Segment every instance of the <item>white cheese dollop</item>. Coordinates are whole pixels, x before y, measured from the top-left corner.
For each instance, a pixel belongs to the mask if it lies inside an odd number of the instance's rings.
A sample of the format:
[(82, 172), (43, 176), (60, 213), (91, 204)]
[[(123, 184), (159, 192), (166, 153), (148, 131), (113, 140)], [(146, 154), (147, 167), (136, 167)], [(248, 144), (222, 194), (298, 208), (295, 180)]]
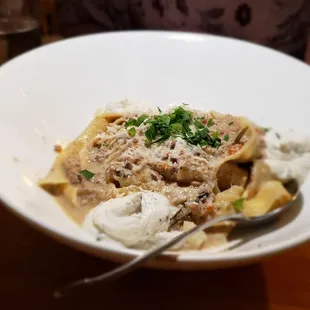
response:
[(114, 102), (107, 104), (103, 110), (98, 111), (98, 114), (105, 113), (110, 113), (129, 114), (127, 115), (134, 114), (140, 115), (144, 114), (149, 115), (157, 114), (158, 112), (158, 108), (151, 104), (146, 102), (134, 102), (127, 100), (122, 100), (124, 101)]
[(181, 232), (167, 232), (170, 222), (170, 218), (176, 212), (176, 208), (169, 205), (169, 202), (166, 197), (160, 194), (146, 191), (134, 193), (124, 197), (112, 199), (100, 204), (91, 211), (87, 216), (83, 225), (84, 229), (97, 237), (101, 235), (105, 235), (114, 240), (128, 247), (147, 249), (151, 247), (162, 243), (178, 235)]
[(265, 152), (265, 162), (269, 167), (274, 175), (282, 181), (288, 181), (294, 178), (301, 184), (303, 183), (310, 169), (310, 137), (291, 131), (283, 131), (283, 132), (271, 130), (265, 134), (266, 151)]
[(189, 104), (181, 103), (177, 103), (179, 104), (169, 104), (167, 107), (167, 112), (165, 113), (172, 113), (176, 108), (181, 106), (182, 107), (186, 110), (196, 113), (201, 113), (205, 114), (208, 113), (208, 110), (200, 108), (194, 107), (193, 105)]

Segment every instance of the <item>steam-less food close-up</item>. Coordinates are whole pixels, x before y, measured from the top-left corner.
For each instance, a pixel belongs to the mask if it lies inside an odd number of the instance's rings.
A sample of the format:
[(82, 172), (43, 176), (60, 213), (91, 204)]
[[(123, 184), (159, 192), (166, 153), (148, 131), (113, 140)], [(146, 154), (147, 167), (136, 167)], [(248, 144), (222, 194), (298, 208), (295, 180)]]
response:
[[(310, 217), (310, 129), (309, 125), (310, 73), (308, 65), (278, 51), (241, 40), (220, 36), (171, 31), (129, 31), (87, 35), (64, 40), (47, 29), (54, 20), (51, 13), (42, 30), (50, 32), (42, 43), (60, 40), (14, 58), (17, 35), (10, 34), (0, 47), (1, 52), (7, 47), (9, 61), (0, 67), (0, 137), (1, 141), (0, 234), (2, 249), (0, 260), (1, 285), (0, 308), (20, 308), (38, 301), (39, 309), (65, 307), (81, 309), (87, 307), (162, 309), (219, 308), (270, 310), (289, 309), (304, 310), (309, 308), (309, 283), (306, 271), (309, 263)], [(223, 23), (234, 11), (213, 1), (209, 11), (191, 11), (189, 4), (197, 5), (199, 1), (146, 1), (131, 4), (143, 18), (143, 5), (157, 5), (148, 14), (155, 14), (158, 19), (171, 18), (182, 25), (184, 17), (204, 16), (196, 25), (229, 31)], [(300, 28), (296, 27), (299, 11), (276, 22), (280, 25), (277, 37), (273, 39), (272, 33), (255, 39), (278, 45)], [(134, 20), (121, 13), (125, 7), (113, 7), (110, 0), (100, 9), (94, 2), (82, 1), (96, 18), (95, 28), (100, 22), (99, 13), (106, 10), (118, 20), (117, 29), (125, 29), (123, 22)], [(63, 19), (62, 29), (72, 33), (78, 30), (73, 24), (75, 12), (84, 16), (77, 6), (69, 10), (69, 0), (57, 12), (70, 12), (70, 22)], [(249, 26), (259, 29), (257, 15), (242, 4), (237, 19), (254, 18)], [(278, 4), (285, 12), (295, 3)], [(183, 12), (175, 14), (176, 2)], [(239, 39), (248, 37), (247, 27)], [(172, 294), (187, 298), (171, 298)], [(272, 5), (270, 15), (277, 10)]]
[[(296, 179), (301, 186), (310, 168), (310, 138), (291, 131), (277, 131), (272, 128), (264, 128), (244, 117), (200, 109), (187, 104), (169, 106), (166, 110), (151, 107), (146, 109), (125, 100), (99, 111), (84, 132), (62, 150), (61, 146), (55, 149), (60, 152), (47, 176), (39, 181), (39, 185), (55, 197), (68, 215), (99, 242), (114, 241), (123, 246), (138, 249), (149, 249), (169, 240), (201, 223), (223, 215), (242, 214), (249, 218), (261, 216), (290, 202), (293, 197), (284, 184)], [(205, 231), (198, 232), (183, 242), (178, 244), (172, 250), (194, 250), (210, 248), (226, 243), (227, 239), (236, 224), (230, 221), (224, 221)]]

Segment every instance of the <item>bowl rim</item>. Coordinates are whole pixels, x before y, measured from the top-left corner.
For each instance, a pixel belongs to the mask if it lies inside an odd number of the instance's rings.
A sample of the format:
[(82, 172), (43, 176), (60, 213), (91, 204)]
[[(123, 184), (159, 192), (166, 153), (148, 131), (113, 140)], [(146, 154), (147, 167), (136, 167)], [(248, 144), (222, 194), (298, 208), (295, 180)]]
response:
[[(117, 261), (127, 261), (144, 252), (143, 251), (124, 248), (120, 249), (115, 249), (103, 244), (99, 246), (94, 243), (89, 242), (60, 229), (44, 221), (25, 209), (21, 208), (16, 204), (5, 194), (0, 192), (0, 201), (4, 207), (35, 228), (61, 242), (97, 256)], [(222, 252), (221, 255), (215, 255), (208, 253), (205, 255), (197, 255), (197, 252), (182, 252), (179, 254), (175, 254), (167, 252), (163, 253), (160, 257), (177, 257), (173, 264), (187, 266), (195, 263), (199, 269), (207, 268), (216, 264), (223, 265), (240, 264), (256, 260), (276, 254), (297, 246), (310, 240), (310, 230), (295, 236), (288, 240), (284, 240), (275, 244), (266, 246), (258, 247), (254, 249), (242, 252)], [(173, 38), (183, 42), (187, 38), (204, 41), (210, 37), (214, 40), (222, 40), (236, 42), (237, 44), (250, 45), (256, 48), (264, 49), (290, 60), (302, 64), (307, 67), (303, 62), (279, 51), (247, 41), (208, 34), (186, 32), (174, 31), (164, 31), (145, 30), (141, 31), (129, 31), (101, 33), (88, 35), (83, 35), (47, 44), (22, 54), (2, 65), (1, 71), (10, 70), (10, 66), (13, 66), (24, 58), (31, 57), (43, 49), (46, 50), (54, 46), (66, 45), (72, 42), (81, 40), (115, 36), (130, 36), (143, 38), (143, 36), (158, 36), (165, 40)]]

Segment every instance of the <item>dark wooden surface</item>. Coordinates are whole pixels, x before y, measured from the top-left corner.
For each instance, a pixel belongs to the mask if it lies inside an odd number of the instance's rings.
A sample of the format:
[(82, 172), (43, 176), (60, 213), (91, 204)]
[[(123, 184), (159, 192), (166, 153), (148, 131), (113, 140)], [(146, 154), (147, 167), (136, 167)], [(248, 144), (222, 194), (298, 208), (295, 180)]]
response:
[(113, 263), (91, 257), (59, 244), (38, 232), (7, 211), (4, 207), (0, 206), (0, 309), (23, 309), (27, 307), (44, 310), (55, 309), (157, 309), (193, 309), (284, 310), (299, 310), (310, 309), (310, 244), (306, 244), (281, 255), (268, 259), (261, 263), (239, 268), (213, 271), (178, 272), (150, 270), (140, 270), (118, 281), (79, 292), (61, 300), (55, 300), (52, 296), (53, 289), (68, 282), (83, 277), (96, 274), (113, 267)]

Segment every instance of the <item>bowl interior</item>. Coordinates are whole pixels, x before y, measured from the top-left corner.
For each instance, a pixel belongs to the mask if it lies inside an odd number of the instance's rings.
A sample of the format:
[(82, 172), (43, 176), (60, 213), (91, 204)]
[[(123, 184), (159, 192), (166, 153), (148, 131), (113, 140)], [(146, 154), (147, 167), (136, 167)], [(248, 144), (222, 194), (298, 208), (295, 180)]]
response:
[[(248, 43), (211, 36), (165, 32), (146, 32), (128, 33), (124, 32), (90, 36), (67, 40), (32, 51), (4, 65), (0, 71), (0, 138), (4, 146), (0, 153), (2, 166), (0, 196), (11, 209), (32, 223), (66, 243), (97, 255), (124, 258), (138, 252), (108, 244), (100, 246), (69, 219), (53, 199), (36, 185), (38, 178), (43, 177), (49, 169), (55, 157), (53, 146), (56, 142), (64, 142), (72, 140), (87, 126), (97, 109), (108, 103), (126, 99), (142, 103), (145, 101), (163, 108), (168, 104), (182, 102), (221, 112), (246, 116), (263, 126), (284, 129), (292, 128), (297, 131), (310, 134), (309, 116), (310, 89), (310, 72), (307, 65), (274, 51)], [(297, 244), (310, 238), (310, 210), (307, 206), (310, 199), (310, 181), (303, 185), (303, 207), (299, 204), (278, 222), (255, 232), (247, 232), (245, 242), (229, 251), (183, 253), (177, 260), (186, 264), (201, 262), (205, 266), (220, 262), (224, 264), (265, 255)], [(240, 242), (238, 235), (230, 245)]]

